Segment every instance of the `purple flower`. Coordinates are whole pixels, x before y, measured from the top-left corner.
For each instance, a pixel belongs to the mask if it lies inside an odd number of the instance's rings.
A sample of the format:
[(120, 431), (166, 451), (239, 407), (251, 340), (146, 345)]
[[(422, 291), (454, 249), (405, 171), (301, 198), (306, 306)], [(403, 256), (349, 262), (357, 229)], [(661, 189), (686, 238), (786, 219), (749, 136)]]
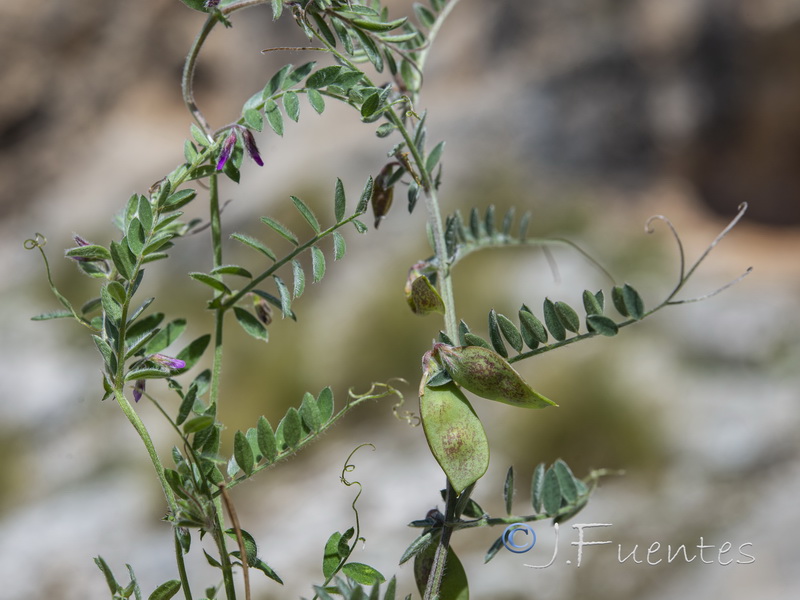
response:
[(133, 390), (133, 397), (136, 403), (140, 400), (145, 390), (145, 379), (140, 379), (135, 382)]
[(222, 170), (227, 162), (230, 158), (234, 149), (237, 137), (235, 129), (233, 129), (223, 143), (216, 168), (218, 171)]
[(158, 364), (166, 367), (171, 370), (178, 370), (182, 369), (186, 367), (185, 361), (167, 356), (162, 354), (157, 353), (150, 356), (148, 359)]
[[(76, 234), (72, 237), (75, 243), (78, 247), (84, 247), (90, 245), (90, 243), (80, 236)], [(89, 262), (89, 258), (78, 256), (70, 256), (71, 259), (77, 262)]]
[(257, 147), (252, 133), (249, 129), (243, 128), (242, 131), (244, 146), (248, 154), (253, 161), (260, 166), (264, 164)]
[(211, 9), (216, 8), (221, 0), (206, 0), (205, 5), (206, 8)]

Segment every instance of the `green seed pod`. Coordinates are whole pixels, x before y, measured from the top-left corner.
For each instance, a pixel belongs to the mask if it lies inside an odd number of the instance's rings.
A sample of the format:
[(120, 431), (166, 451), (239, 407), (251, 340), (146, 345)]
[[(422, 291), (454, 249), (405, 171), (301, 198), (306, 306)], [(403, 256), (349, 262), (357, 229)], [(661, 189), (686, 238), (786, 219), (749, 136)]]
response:
[(424, 432), (433, 456), (444, 472), (456, 492), (460, 494), (464, 489), (482, 477), (488, 468), (489, 460), (489, 447), (487, 437), (480, 421), (464, 394), (453, 382), (435, 388), (424, 386), (420, 399), (420, 414)]
[(481, 397), (525, 408), (544, 408), (558, 405), (534, 391), (506, 360), (492, 350), (478, 346), (468, 346), (454, 347), (444, 344), (435, 344), (433, 353), (455, 382), (467, 390)]

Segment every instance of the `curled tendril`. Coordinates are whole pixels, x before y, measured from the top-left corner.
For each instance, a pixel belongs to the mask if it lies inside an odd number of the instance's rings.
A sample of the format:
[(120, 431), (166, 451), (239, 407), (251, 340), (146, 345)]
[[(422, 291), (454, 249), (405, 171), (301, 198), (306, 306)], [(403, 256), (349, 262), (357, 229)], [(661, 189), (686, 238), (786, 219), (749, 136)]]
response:
[(648, 234), (653, 234), (655, 230), (652, 223), (657, 220), (662, 221), (669, 229), (677, 245), (680, 260), (679, 281), (685, 281), (685, 254), (682, 242), (673, 223), (664, 215), (655, 215), (650, 217), (645, 224), (645, 232)]
[(361, 448), (367, 446), (371, 447), (374, 452), (376, 448), (372, 443), (363, 443), (353, 449), (347, 458), (341, 472), (340, 481), (347, 486), (357, 485), (359, 489), (353, 500), (351, 506), (355, 516), (355, 534), (353, 542), (347, 557), (344, 557), (340, 565), (344, 563), (355, 548), (355, 544), (359, 541), (365, 542), (366, 540), (360, 534), (359, 514), (357, 509), (356, 504), (363, 490), (362, 484), (358, 481), (348, 481), (345, 476), (346, 473), (351, 472), (355, 470), (355, 465), (350, 462), (353, 455)]
[(28, 250), (39, 249), (43, 248), (47, 243), (47, 239), (43, 234), (36, 232), (33, 238), (26, 239), (23, 243), (24, 248)]
[(36, 232), (33, 238), (26, 239), (23, 243), (23, 247), (28, 250), (37, 250), (39, 251), (43, 261), (49, 286), (52, 292), (65, 309), (70, 312), (73, 318), (86, 327), (93, 331), (97, 331), (86, 319), (79, 315), (69, 301), (57, 288), (53, 280), (49, 262), (44, 248), (47, 242), (46, 238), (43, 234)]
[(659, 220), (666, 224), (677, 244), (680, 260), (680, 268), (679, 279), (675, 287), (662, 305), (676, 305), (700, 301), (714, 296), (734, 285), (740, 281), (752, 271), (753, 267), (749, 267), (739, 276), (716, 290), (695, 298), (676, 300), (672, 300), (675, 296), (716, 246), (736, 225), (741, 219), (749, 206), (745, 201), (737, 207), (737, 214), (715, 238), (687, 271), (683, 245), (677, 230), (669, 219), (662, 215), (655, 215), (649, 218), (645, 225), (645, 231), (649, 234), (654, 232), (653, 222)]
[(349, 396), (354, 399), (353, 404), (373, 399), (381, 399), (393, 395), (400, 399), (398, 402), (392, 405), (392, 411), (395, 418), (406, 422), (413, 427), (420, 426), (420, 419), (418, 415), (410, 410), (399, 411), (405, 402), (405, 398), (402, 392), (388, 383), (391, 382), (398, 382), (408, 386), (408, 382), (402, 378), (393, 378), (385, 382), (373, 382), (369, 390), (361, 394), (354, 393), (354, 388), (350, 388), (348, 391)]

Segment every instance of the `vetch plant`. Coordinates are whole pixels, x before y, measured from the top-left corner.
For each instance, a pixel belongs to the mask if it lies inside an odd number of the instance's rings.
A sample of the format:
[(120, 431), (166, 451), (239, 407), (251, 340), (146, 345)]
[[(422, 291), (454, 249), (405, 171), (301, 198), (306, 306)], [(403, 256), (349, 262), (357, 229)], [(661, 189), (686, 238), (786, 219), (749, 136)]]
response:
[[(186, 59), (182, 80), (184, 102), (193, 120), (179, 164), (144, 193), (133, 193), (115, 219), (119, 237), (105, 246), (74, 236), (75, 246), (65, 251), (80, 273), (97, 281), (96, 296), (77, 306), (55, 287), (40, 233), (24, 243), (42, 254), (50, 287), (63, 308), (34, 319), (72, 318), (89, 331), (102, 362), (102, 400), (113, 399), (140, 436), (163, 493), (174, 538), (177, 577), (162, 584), (148, 597), (159, 600), (181, 594), (186, 598), (236, 598), (238, 572), (247, 599), (254, 570), (279, 583), (284, 579), (259, 557), (257, 542), (239, 522), (230, 490), (300, 451), (362, 403), (379, 398), (402, 398), (402, 392), (388, 383), (376, 383), (365, 395), (348, 392), (347, 401), (337, 407), (331, 386), (306, 394), (274, 425), (261, 415), (247, 431), (235, 431), (231, 457), (221, 451), (220, 380), (224, 365), (223, 323), (232, 318), (254, 339), (267, 343), (274, 312), (296, 320), (295, 303), (309, 282), (321, 282), (331, 261), (345, 258), (347, 229), (367, 234), (366, 214), (371, 205), (375, 228), (387, 217), (396, 195), (404, 194), (409, 212), (424, 203), (433, 255), (411, 265), (403, 291), (411, 311), (430, 320), (433, 343), (421, 339), (422, 375), (419, 387), (420, 443), (426, 443), (445, 475), (444, 512), (434, 509), (410, 526), (423, 530), (398, 560), (401, 564), (412, 559), (419, 593), (427, 600), (468, 598), (467, 575), (450, 545), (453, 534), (464, 529), (507, 525), (547, 519), (562, 523), (584, 508), (603, 470), (578, 478), (564, 461), (537, 465), (532, 473), (530, 514), (513, 515), (514, 470), (509, 468), (504, 487), (506, 516), (490, 517), (471, 496), (489, 466), (489, 437), (469, 400), (503, 402), (521, 410), (558, 406), (533, 388), (512, 364), (596, 336), (610, 336), (664, 308), (704, 298), (681, 299), (678, 295), (711, 250), (740, 219), (746, 207), (688, 269), (679, 235), (664, 216), (653, 217), (646, 229), (659, 220), (670, 228), (679, 250), (680, 271), (674, 290), (660, 303), (649, 309), (631, 284), (583, 293), (583, 317), (565, 302), (542, 298), (540, 316), (525, 303), (512, 318), (490, 309), (485, 335), (479, 335), (457, 316), (452, 280), (456, 264), (476, 250), (517, 246), (535, 248), (547, 243), (567, 244), (583, 254), (572, 242), (529, 237), (529, 212), (517, 220), (513, 209), (500, 217), (492, 206), (444, 214), (439, 201), (445, 142), (427, 143), (427, 113), (418, 103), (426, 61), (435, 40), (458, 0), (436, 0), (413, 4), (413, 18), (391, 16), (378, 0), (181, 0), (207, 17)], [(239, 183), (244, 156), (268, 170), (270, 156), (259, 153), (253, 133), (269, 130), (281, 137), (287, 120), (298, 122), (304, 102), (320, 115), (332, 101), (348, 106), (387, 143), (384, 167), (361, 187), (353, 209), (341, 177), (332, 184), (331, 218), (319, 218), (301, 197), (288, 198), (307, 226), (299, 233), (270, 216), (261, 216), (264, 236), (235, 233), (223, 240), (220, 179)], [(243, 104), (237, 120), (215, 129), (194, 101), (193, 82), (198, 59), (210, 31), (219, 24), (230, 27), (233, 13), (270, 4), (274, 19), (289, 16), (310, 40), (306, 51), (329, 56), (334, 64), (286, 64)], [(169, 350), (188, 328), (188, 319), (150, 310), (154, 300), (138, 294), (150, 262), (168, 260), (171, 247), (204, 228), (183, 220), (183, 208), (191, 202), (208, 205), (212, 268), (180, 275), (206, 286), (213, 327), (172, 354)], [(353, 528), (331, 534), (324, 549), (320, 580), (308, 584), (314, 598), (395, 598), (397, 583), (368, 565), (349, 560), (360, 535), (357, 511)], [(215, 554), (202, 550), (210, 566), (219, 570), (221, 585), (197, 593), (184, 559), (202, 537), (213, 540)], [(161, 456), (136, 408), (145, 398), (155, 405), (174, 431), (175, 443), (170, 456)], [(133, 569), (125, 586), (118, 582), (104, 559), (96, 558), (114, 598), (142, 597)], [(147, 379), (163, 380), (178, 400), (176, 410), (167, 409), (165, 399), (147, 391)], [(225, 262), (230, 243), (252, 250), (247, 266)], [(186, 375), (210, 351), (213, 365), (190, 379)], [(281, 255), (270, 248), (270, 238), (287, 241), (291, 250)], [(487, 551), (487, 562), (503, 547), (502, 535)], [(349, 455), (340, 479), (351, 486), (345, 474), (353, 468)]]

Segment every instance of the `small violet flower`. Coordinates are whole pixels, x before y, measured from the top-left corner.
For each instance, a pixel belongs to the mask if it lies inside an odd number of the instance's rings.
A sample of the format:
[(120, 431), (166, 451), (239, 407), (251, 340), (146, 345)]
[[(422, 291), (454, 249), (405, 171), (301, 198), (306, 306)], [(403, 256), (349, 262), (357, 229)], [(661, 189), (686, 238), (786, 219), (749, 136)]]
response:
[(149, 360), (166, 367), (172, 370), (179, 370), (185, 368), (186, 364), (185, 361), (167, 356), (162, 354), (157, 353), (150, 356)]
[(205, 5), (206, 8), (211, 9), (216, 8), (219, 4), (220, 0), (206, 0)]
[(232, 154), (237, 138), (235, 129), (234, 131), (233, 129), (223, 143), (216, 168), (218, 171), (222, 170)]
[[(78, 247), (84, 247), (90, 245), (90, 243), (80, 236), (76, 234), (72, 237), (75, 243)], [(70, 256), (71, 259), (77, 262), (90, 262), (86, 257), (74, 256)]]
[(264, 164), (257, 147), (252, 132), (248, 129), (244, 128), (242, 131), (244, 146), (248, 154), (253, 161), (260, 166)]
[(135, 382), (133, 390), (133, 397), (136, 403), (140, 400), (145, 390), (145, 379), (140, 379)]
[[(158, 353), (148, 356), (148, 360), (172, 370), (179, 370), (186, 367), (185, 361)], [(133, 395), (135, 402), (138, 402), (141, 398), (145, 390), (145, 379), (139, 379), (134, 382)]]
[(237, 141), (237, 135), (241, 134), (244, 148), (251, 159), (260, 166), (264, 164), (253, 135), (249, 129), (239, 125), (235, 125), (231, 129), (230, 133), (224, 141), (221, 149), (216, 167), (218, 171), (222, 170), (232, 155)]

